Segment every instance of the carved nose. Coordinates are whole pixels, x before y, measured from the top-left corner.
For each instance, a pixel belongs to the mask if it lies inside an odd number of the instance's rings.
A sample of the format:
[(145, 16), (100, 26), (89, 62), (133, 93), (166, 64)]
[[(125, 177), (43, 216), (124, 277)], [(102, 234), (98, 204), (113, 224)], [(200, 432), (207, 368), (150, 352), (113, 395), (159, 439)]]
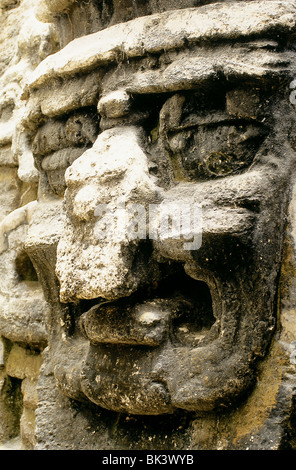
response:
[(111, 304), (103, 306), (94, 306), (80, 317), (80, 327), (84, 335), (94, 344), (104, 343), (155, 346), (160, 345), (166, 338), (168, 334), (169, 311), (162, 308), (156, 302), (150, 301), (132, 308), (128, 307), (121, 309), (116, 306)]
[[(61, 301), (66, 302), (81, 299), (88, 299), (100, 297), (111, 300), (129, 295), (137, 290), (140, 285), (153, 275), (148, 270), (152, 262), (139, 257), (141, 240), (137, 238), (130, 239), (128, 233), (115, 225), (117, 221), (114, 215), (119, 207), (125, 207), (130, 203), (144, 207), (158, 200), (159, 192), (149, 174), (147, 157), (141, 147), (141, 132), (135, 127), (128, 128), (114, 128), (100, 134), (92, 149), (88, 150), (69, 167), (66, 174), (67, 189), (66, 194), (66, 228), (59, 243), (57, 254), (57, 272), (60, 282)], [(103, 204), (105, 211), (101, 210)]]

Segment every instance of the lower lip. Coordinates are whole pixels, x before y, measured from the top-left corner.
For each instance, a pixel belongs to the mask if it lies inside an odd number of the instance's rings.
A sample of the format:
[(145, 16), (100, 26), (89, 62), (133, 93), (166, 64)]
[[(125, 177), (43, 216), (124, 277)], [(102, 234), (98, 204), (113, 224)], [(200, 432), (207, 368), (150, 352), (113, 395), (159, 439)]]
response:
[(151, 381), (143, 385), (141, 381), (128, 384), (116, 379), (120, 374), (119, 370), (116, 377), (100, 373), (91, 381), (84, 377), (81, 382), (81, 390), (87, 398), (95, 404), (111, 411), (139, 415), (156, 415), (168, 413), (172, 413), (174, 410), (170, 403), (170, 396), (165, 384), (158, 382)]

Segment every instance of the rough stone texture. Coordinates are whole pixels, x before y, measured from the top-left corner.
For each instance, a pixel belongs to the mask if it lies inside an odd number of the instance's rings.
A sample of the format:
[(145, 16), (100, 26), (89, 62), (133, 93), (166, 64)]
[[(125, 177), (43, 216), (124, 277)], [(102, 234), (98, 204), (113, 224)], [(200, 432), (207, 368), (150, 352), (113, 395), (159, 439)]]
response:
[[(296, 64), (294, 41), (296, 14), (294, 2), (287, 0), (212, 1), (188, 0), (126, 0), (75, 2), (71, 0), (0, 0), (0, 70), (0, 336), (0, 444), (20, 435), (23, 449), (144, 449), (148, 450), (295, 449), (296, 337), (296, 267), (295, 108), (290, 99)], [(181, 208), (202, 208), (202, 225), (186, 226), (175, 221)], [(121, 219), (123, 209), (127, 209), (128, 219)]]
[[(23, 247), (33, 202), (37, 198), (38, 172), (34, 165), (33, 157), (28, 138), (23, 132), (20, 126), (20, 121), (25, 103), (21, 99), (24, 86), (30, 74), (41, 60), (58, 48), (57, 37), (52, 26), (38, 21), (35, 16), (35, 2), (5, 0), (0, 2), (0, 23), (1, 27), (0, 40), (0, 162), (0, 258), (1, 281), (0, 296), (0, 332), (3, 342), (3, 361), (1, 361), (0, 438), (2, 443), (21, 433), (23, 449), (33, 448), (35, 431), (34, 418), (27, 419), (26, 402), (36, 401), (36, 383), (41, 358), (40, 353), (47, 343), (47, 335), (45, 320), (48, 309), (35, 271), (30, 260)], [(22, 383), (32, 378), (35, 380), (35, 386), (27, 390), (25, 403), (22, 390)], [(26, 350), (34, 352), (34, 361), (29, 360), (26, 354)], [(31, 405), (30, 412), (34, 414), (34, 410)]]

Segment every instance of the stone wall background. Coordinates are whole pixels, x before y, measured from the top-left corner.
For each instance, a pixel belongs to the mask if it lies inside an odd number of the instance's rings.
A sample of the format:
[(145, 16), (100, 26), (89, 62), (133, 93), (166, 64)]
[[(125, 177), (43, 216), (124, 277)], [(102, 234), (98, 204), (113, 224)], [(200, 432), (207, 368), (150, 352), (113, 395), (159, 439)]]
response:
[(22, 250), (22, 244), (27, 228), (26, 210), (37, 197), (38, 172), (34, 166), (32, 153), (20, 129), (20, 120), (23, 110), (22, 92), (28, 76), (45, 57), (59, 48), (59, 43), (54, 25), (40, 22), (36, 17), (36, 2), (29, 0), (1, 0), (0, 5), (0, 237), (2, 241), (0, 252), (1, 288), (0, 286), (1, 332), (2, 340), (0, 350), (0, 444), (20, 435), (22, 449), (32, 449), (35, 444), (35, 410), (38, 402), (36, 388), (42, 357), (42, 351), (46, 343), (46, 334), (44, 316), (47, 308), (34, 270), (28, 258)]

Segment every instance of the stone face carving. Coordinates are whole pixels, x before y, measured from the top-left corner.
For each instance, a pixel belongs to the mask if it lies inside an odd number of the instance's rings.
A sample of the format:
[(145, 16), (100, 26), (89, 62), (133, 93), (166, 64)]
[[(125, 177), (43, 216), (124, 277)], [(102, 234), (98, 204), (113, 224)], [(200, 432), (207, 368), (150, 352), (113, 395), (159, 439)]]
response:
[[(18, 61), (11, 72), (17, 90), (12, 89), (6, 71), (0, 78), (3, 88), (0, 127), (0, 159), (18, 179), (10, 191), (17, 194), (0, 219), (0, 269), (4, 280), (0, 288), (0, 334), (4, 337), (3, 370), (22, 382), (25, 410), (21, 420), (31, 421), (37, 405), (36, 383), (41, 360), (34, 350), (46, 347), (38, 384), (39, 402), (36, 412), (36, 436), (29, 439), (37, 448), (247, 448), (279, 448), (294, 440), (289, 420), (293, 420), (295, 393), (295, 369), (286, 356), (293, 353), (296, 334), (291, 326), (295, 308), (295, 295), (292, 246), (288, 239), (287, 222), (293, 224), (293, 184), (295, 164), (295, 107), (289, 98), (291, 81), (295, 78), (295, 3), (288, 0), (213, 1), (131, 0), (77, 2), (56, 0), (35, 4), (39, 37), (27, 24), (20, 33), (18, 60), (24, 55), (30, 65), (23, 69)], [(20, 356), (35, 367), (16, 371)], [(37, 196), (24, 196), (26, 188), (38, 184)], [(3, 1), (0, 6), (7, 10), (9, 2)], [(129, 224), (122, 225), (123, 212)], [(24, 194), (18, 204), (20, 186)], [(30, 399), (30, 387), (34, 389), (34, 397)]]
[[(257, 1), (206, 5), (199, 8), (165, 12), (136, 19), (75, 40), (55, 55), (49, 56), (35, 69), (27, 88), (27, 113), (24, 124), (31, 133), (35, 160), (40, 172), (39, 203), (45, 213), (32, 219), (25, 246), (40, 276), (48, 302), (53, 306), (52, 353), (57, 384), (71, 398), (91, 401), (102, 407), (118, 412), (149, 415), (171, 413), (178, 409), (190, 411), (207, 411), (231, 405), (250, 390), (256, 378), (256, 363), (265, 355), (275, 328), (276, 291), (281, 259), (282, 239), (291, 173), (295, 160), (294, 140), (295, 112), (285, 93), (294, 72), (294, 53), (289, 46), (289, 35), (295, 26), (295, 8), (291, 2)], [(118, 204), (166, 205), (177, 201), (189, 205), (200, 204), (203, 209), (202, 246), (197, 250), (185, 250), (182, 240), (173, 237), (150, 239), (148, 233), (141, 239), (130, 239), (127, 233), (98, 237), (97, 230), (109, 224)], [(64, 198), (64, 211), (59, 212), (60, 225), (54, 221), (60, 198)], [(95, 211), (100, 204), (106, 204), (109, 212), (98, 216)], [(50, 229), (42, 230), (49, 212), (52, 220)]]

